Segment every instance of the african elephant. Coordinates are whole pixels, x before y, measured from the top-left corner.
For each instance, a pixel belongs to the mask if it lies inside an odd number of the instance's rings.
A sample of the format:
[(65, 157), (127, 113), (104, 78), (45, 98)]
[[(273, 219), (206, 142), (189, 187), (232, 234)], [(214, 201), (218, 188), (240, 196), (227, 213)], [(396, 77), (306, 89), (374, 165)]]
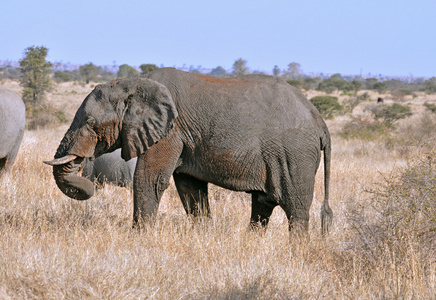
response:
[(324, 151), (324, 184), (325, 196), (321, 211), (322, 231), (326, 232), (332, 217), (332, 212), (328, 203), (331, 153), (331, 143), (328, 128), (317, 110), (298, 90), (282, 80), (271, 76), (255, 75), (224, 79), (193, 74), (170, 68), (161, 68), (141, 77), (117, 80), (98, 86), (86, 97), (58, 148), (54, 160), (45, 162), (53, 166), (53, 174), (58, 187), (69, 197), (80, 200), (88, 199), (94, 194), (94, 188), (90, 181), (76, 175), (83, 166), (84, 158), (96, 157), (119, 148), (125, 161), (137, 156), (133, 187), (134, 200), (133, 225), (156, 214), (161, 197), (172, 175), (186, 213), (196, 215), (210, 215), (207, 184), (211, 183), (232, 190), (252, 193), (251, 223), (266, 226), (274, 208), (279, 205), (287, 215), (290, 230), (295, 227), (308, 231), (309, 211), (312, 202), (316, 172), (320, 162), (321, 151)]
[(9, 173), (10, 170), (14, 162), (23, 138), (25, 123), (25, 106), (21, 98), (14, 92), (6, 88), (0, 86), (0, 177), (4, 174)]
[(124, 187), (130, 186), (133, 180), (133, 176), (135, 169), (137, 158), (133, 158), (126, 162), (121, 156), (121, 149), (118, 149), (112, 152), (104, 154), (93, 160), (88, 159), (90, 158), (85, 158), (84, 166), (82, 176), (92, 181), (97, 181), (97, 183), (101, 185), (106, 182), (119, 186)]

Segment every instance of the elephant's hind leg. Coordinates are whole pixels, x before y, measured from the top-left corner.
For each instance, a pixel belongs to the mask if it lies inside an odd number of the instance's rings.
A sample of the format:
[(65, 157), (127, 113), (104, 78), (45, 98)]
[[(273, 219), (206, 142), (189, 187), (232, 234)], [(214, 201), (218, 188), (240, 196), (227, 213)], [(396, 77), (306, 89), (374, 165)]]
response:
[(284, 175), (286, 184), (282, 185), (282, 200), (280, 204), (286, 214), (289, 221), (289, 227), (290, 231), (298, 234), (303, 233), (303, 234), (308, 233), (310, 209), (313, 199), (314, 186), (315, 182), (315, 175), (317, 166), (317, 162), (310, 159), (305, 159), (301, 156), (299, 160), (294, 160), (289, 163), (289, 176)]
[(210, 216), (210, 209), (208, 199), (208, 193), (207, 182), (202, 181), (195, 178), (191, 176), (184, 174), (180, 174), (175, 173), (173, 176), (177, 190), (183, 204), (185, 210), (188, 215), (193, 215), (194, 217), (201, 216)]
[(251, 228), (254, 229), (259, 226), (266, 228), (268, 224), (269, 220), (274, 208), (278, 205), (272, 202), (267, 199), (267, 195), (263, 193), (259, 192), (252, 192), (252, 210), (250, 222)]
[(289, 229), (290, 231), (298, 234), (303, 233), (307, 233), (309, 228), (309, 221), (310, 205), (312, 201), (313, 195), (308, 193), (307, 195), (289, 196), (291, 200), (286, 202), (281, 205), (285, 212), (289, 222)]
[(280, 206), (285, 212), (289, 222), (289, 228), (291, 233), (296, 232), (307, 233), (309, 225), (309, 213), (313, 197), (315, 179), (315, 175), (319, 164), (320, 156), (320, 149), (315, 138), (308, 134), (298, 131), (293, 133), (292, 137), (283, 148), (284, 152), (279, 152), (276, 156), (269, 158), (268, 163), (269, 177), (267, 191), (269, 198), (276, 199)]

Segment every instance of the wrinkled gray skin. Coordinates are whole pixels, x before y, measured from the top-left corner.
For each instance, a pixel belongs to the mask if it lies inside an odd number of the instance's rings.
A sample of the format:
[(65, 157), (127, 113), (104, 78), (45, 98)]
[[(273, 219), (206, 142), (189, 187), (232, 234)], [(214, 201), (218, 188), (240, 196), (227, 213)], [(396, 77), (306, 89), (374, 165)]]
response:
[(25, 106), (22, 100), (15, 92), (0, 86), (0, 179), (4, 174), (8, 174), (14, 162), (23, 138), (25, 123)]
[(121, 149), (118, 149), (113, 152), (104, 154), (94, 160), (92, 160), (85, 158), (84, 166), (82, 176), (100, 185), (107, 183), (123, 187), (127, 187), (132, 184), (137, 158), (134, 158), (126, 162), (121, 156)]
[(134, 178), (134, 224), (156, 214), (162, 194), (167, 187), (172, 176), (186, 212), (195, 216), (210, 214), (207, 184), (211, 183), (232, 190), (252, 193), (252, 206), (251, 223), (266, 226), (274, 207), (279, 206), (286, 212), (291, 230), (295, 227), (307, 232), (314, 187), (315, 175), (320, 162), (321, 151), (324, 151), (325, 179), (325, 197), (321, 212), (323, 233), (332, 219), (332, 212), (328, 204), (331, 147), (328, 129), (315, 107), (296, 89), (279, 78), (261, 75), (252, 75), (236, 78), (226, 79), (203, 76), (164, 67), (150, 73), (145, 77), (117, 80), (98, 86), (88, 95), (77, 112), (72, 124), (60, 144), (53, 161), (46, 162), (54, 166), (53, 173), (58, 186), (66, 195), (79, 200), (89, 199), (94, 193), (92, 182), (76, 175), (82, 167), (84, 158), (96, 157), (121, 147), (124, 160), (138, 157)]

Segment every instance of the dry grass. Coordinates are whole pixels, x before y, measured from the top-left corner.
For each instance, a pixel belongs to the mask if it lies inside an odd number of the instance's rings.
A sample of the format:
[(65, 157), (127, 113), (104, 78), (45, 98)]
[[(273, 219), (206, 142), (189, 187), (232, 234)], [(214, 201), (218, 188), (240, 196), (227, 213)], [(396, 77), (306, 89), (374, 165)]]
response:
[[(132, 194), (129, 190), (108, 185), (89, 201), (80, 202), (69, 199), (57, 189), (49, 167), (41, 162), (52, 157), (67, 127), (26, 132), (22, 146), (10, 177), (0, 182), (0, 299), (149, 299), (346, 299), (401, 298), (434, 299), (436, 288), (435, 240), (425, 247), (404, 230), (405, 235), (392, 240), (402, 247), (393, 248), (382, 240), (372, 239), (377, 247), (366, 249), (363, 239), (371, 237), (356, 229), (359, 225), (366, 229), (379, 225), (381, 220), (372, 204), (380, 198), (366, 191), (377, 189), (386, 177), (393, 176), (410, 162), (405, 159), (420, 153), (418, 148), (410, 148), (414, 155), (404, 156), (400, 152), (389, 150), (383, 143), (347, 141), (340, 139), (333, 129), (333, 152), (331, 188), (331, 204), (335, 214), (333, 231), (326, 239), (320, 236), (320, 208), (323, 196), (323, 184), (322, 171), (317, 174), (315, 196), (311, 211), (310, 240), (305, 242), (289, 240), (285, 215), (279, 208), (275, 210), (268, 230), (262, 233), (249, 231), (250, 199), (248, 195), (224, 190), (214, 186), (210, 187), (212, 218), (194, 222), (186, 217), (173, 185), (165, 192), (156, 220), (138, 231), (131, 229), (132, 209)], [(81, 89), (75, 93), (73, 85), (52, 94), (49, 103), (67, 107), (67, 115), (71, 117), (86, 93)], [(329, 121), (329, 128), (339, 128), (338, 120)], [(366, 218), (356, 218), (356, 211)]]

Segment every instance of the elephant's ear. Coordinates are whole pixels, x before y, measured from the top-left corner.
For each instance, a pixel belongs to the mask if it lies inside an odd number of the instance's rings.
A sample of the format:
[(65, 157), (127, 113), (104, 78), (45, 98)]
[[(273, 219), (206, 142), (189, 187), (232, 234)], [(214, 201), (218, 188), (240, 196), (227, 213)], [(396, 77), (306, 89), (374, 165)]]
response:
[(170, 130), (173, 126), (173, 120), (178, 114), (174, 102), (168, 89), (163, 85), (149, 79), (141, 78), (127, 79), (128, 84), (122, 88), (127, 91), (128, 97), (125, 101), (125, 111), (122, 123), (121, 137), (122, 143), (122, 158), (126, 161), (138, 156), (143, 153), (161, 139), (167, 136)]

